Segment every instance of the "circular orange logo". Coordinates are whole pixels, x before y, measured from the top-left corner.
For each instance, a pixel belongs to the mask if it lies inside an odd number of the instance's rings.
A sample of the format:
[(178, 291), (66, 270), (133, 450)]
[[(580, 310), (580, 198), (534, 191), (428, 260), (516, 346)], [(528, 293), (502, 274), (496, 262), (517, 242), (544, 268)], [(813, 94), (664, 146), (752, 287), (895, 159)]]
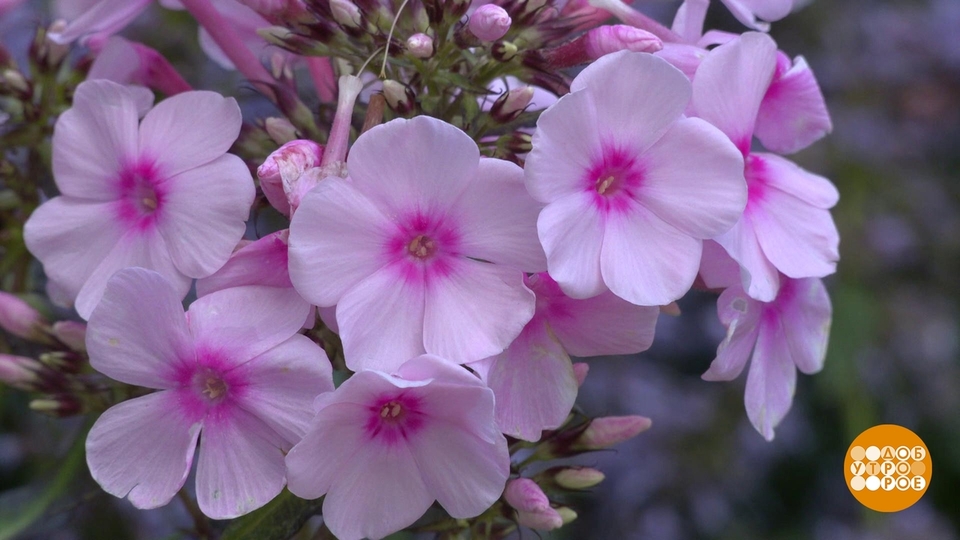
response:
[(884, 512), (897, 512), (910, 507), (922, 497), (930, 483), (932, 472), (932, 462), (926, 445), (914, 432), (901, 426), (889, 424), (869, 428), (858, 436), (851, 445), (844, 460), (845, 479), (852, 494), (863, 505), (874, 510)]

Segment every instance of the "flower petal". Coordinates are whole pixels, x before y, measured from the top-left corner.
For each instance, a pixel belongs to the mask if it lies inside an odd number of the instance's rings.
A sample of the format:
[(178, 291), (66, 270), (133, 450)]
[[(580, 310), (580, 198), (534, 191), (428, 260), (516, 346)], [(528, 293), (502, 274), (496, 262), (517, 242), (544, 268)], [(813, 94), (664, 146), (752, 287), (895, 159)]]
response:
[(190, 470), (200, 430), (200, 418), (187, 418), (178, 406), (177, 390), (158, 392), (123, 402), (110, 408), (99, 417), (87, 437), (86, 446), (87, 463), (92, 476), (105, 491), (117, 497), (127, 497), (135, 507), (143, 509), (156, 508), (167, 504), (183, 485)]
[(653, 213), (638, 204), (622, 213), (608, 215), (604, 234), (600, 262), (604, 282), (615, 295), (637, 305), (653, 306), (666, 305), (683, 296), (690, 288), (698, 271), (702, 246), (701, 240), (692, 238), (666, 223)]
[(839, 234), (829, 211), (815, 207), (793, 196), (774, 188), (764, 190), (762, 207), (751, 214), (759, 244), (768, 260), (782, 273), (792, 278), (821, 277), (834, 273), (838, 259)]
[(716, 357), (701, 378), (708, 381), (719, 381), (732, 380), (739, 376), (756, 345), (759, 328), (759, 320), (763, 307), (761, 303), (749, 297), (738, 284), (724, 291), (716, 303), (720, 321), (727, 329), (726, 337), (718, 347)]
[(197, 501), (202, 512), (213, 519), (231, 519), (248, 513), (262, 506), (277, 496), (285, 485), (285, 468), (282, 438), (261, 420), (231, 403), (226, 403), (212, 411), (204, 422), (202, 439), (200, 444), (197, 474)]
[(751, 178), (755, 177), (760, 180), (762, 184), (776, 188), (805, 202), (817, 208), (829, 209), (836, 205), (839, 199), (839, 193), (836, 187), (828, 179), (805, 170), (789, 160), (775, 154), (755, 153), (750, 156), (748, 160), (747, 175)]
[[(363, 445), (369, 442), (362, 428), (369, 416), (366, 405), (349, 402), (337, 402), (324, 407), (315, 416), (302, 440), (289, 451), (286, 457), (286, 464), (288, 472), (288, 486), (291, 492), (304, 499), (315, 499), (327, 493), (340, 475), (351, 469), (363, 466), (355, 460)], [(347, 380), (348, 382), (357, 376), (370, 372), (361, 372)]]
[(241, 113), (236, 100), (210, 91), (189, 91), (169, 97), (161, 102), (146, 115), (141, 123), (139, 140), (140, 156), (154, 158), (162, 174), (168, 178), (208, 163), (224, 155), (238, 138), (242, 122)]
[(121, 166), (138, 158), (138, 117), (137, 92), (131, 89), (113, 82), (104, 80), (82, 82), (77, 88), (72, 107), (60, 115), (55, 127), (52, 145), (52, 167), (57, 186), (62, 194), (89, 200), (106, 201), (116, 199)]
[(560, 286), (566, 294), (574, 298), (588, 298), (607, 290), (601, 274), (600, 263), (604, 232), (604, 218), (595, 205), (590, 194), (578, 193), (563, 198), (547, 205), (541, 212), (538, 219), (538, 234), (547, 256), (549, 274)]
[(772, 265), (762, 250), (758, 241), (753, 222), (750, 216), (745, 214), (731, 230), (713, 239), (740, 265), (742, 286), (752, 298), (765, 302), (771, 302), (776, 297), (780, 284), (778, 269)]
[(789, 346), (779, 319), (773, 319), (769, 323), (761, 324), (746, 383), (745, 404), (749, 419), (760, 434), (768, 441), (774, 439), (774, 429), (786, 415), (792, 404), (796, 379), (796, 367), (791, 359)]
[(246, 229), (246, 223), (255, 195), (255, 189), (252, 178), (246, 165), (240, 158), (227, 154), (219, 157), (210, 162), (185, 171), (163, 182), (164, 195), (159, 213), (158, 225), (171, 255), (179, 270), (190, 277), (205, 277), (219, 270), (227, 260)]
[(352, 182), (337, 178), (327, 178), (305, 196), (293, 218), (290, 227), (289, 268), (291, 281), (305, 299), (322, 307), (334, 306), (350, 290), (387, 264), (384, 245), (393, 224)]
[(470, 362), (500, 353), (513, 341), (533, 315), (535, 307), (535, 296), (523, 285), (523, 273), (496, 265), (464, 259), (454, 264), (447, 275), (439, 276), (426, 284), (423, 325), (423, 341), (426, 351), (456, 363)]
[(745, 179), (743, 158), (723, 133), (702, 120), (695, 118), (679, 120), (642, 157), (644, 177), (637, 195), (642, 204), (667, 223), (694, 238), (711, 238), (730, 229), (739, 218), (747, 204), (747, 187)]
[(108, 282), (102, 299), (90, 318), (86, 339), (92, 367), (118, 381), (150, 388), (172, 388), (177, 385), (176, 370), (185, 362), (193, 362), (194, 351), (181, 303), (181, 297), (172, 284), (159, 274), (142, 268), (128, 268), (118, 271)]
[(529, 196), (523, 182), (523, 170), (512, 162), (496, 159), (482, 159), (479, 164), (477, 177), (468, 184), (450, 213), (459, 223), (461, 251), (471, 257), (529, 272), (546, 270), (546, 259), (537, 236), (536, 221), (542, 206)]
[(785, 154), (793, 153), (805, 148), (832, 131), (833, 126), (821, 91), (814, 75), (803, 57), (797, 57), (793, 65), (779, 78), (774, 80), (762, 101), (756, 123), (756, 135), (766, 148), (774, 152)]
[(304, 335), (295, 335), (286, 341), (230, 372), (249, 382), (238, 391), (237, 405), (257, 417), (281, 435), (288, 444), (287, 449), (301, 439), (314, 415), (313, 402), (320, 393), (333, 391), (332, 367), (323, 349)]
[(150, 4), (150, 0), (100, 0), (87, 8), (77, 19), (71, 21), (60, 33), (50, 33), (49, 38), (57, 43), (64, 44), (71, 43), (79, 38), (93, 34), (103, 34), (110, 35), (121, 30), (140, 15)]
[(693, 83), (693, 105), (697, 115), (717, 127), (727, 135), (745, 155), (749, 152), (755, 124), (761, 102), (771, 82), (776, 66), (776, 44), (768, 35), (749, 31), (739, 38), (713, 49), (700, 64)]
[(826, 290), (821, 280), (813, 278), (784, 281), (778, 301), (786, 337), (793, 360), (801, 372), (811, 374), (818, 372), (822, 369), (827, 349), (832, 315), (832, 306)]
[(250, 285), (260, 285), (274, 287), (292, 287), (288, 270), (288, 248), (287, 244), (288, 230), (283, 230), (263, 237), (240, 248), (233, 252), (227, 262), (215, 273), (196, 282), (197, 296), (202, 296), (231, 287)]

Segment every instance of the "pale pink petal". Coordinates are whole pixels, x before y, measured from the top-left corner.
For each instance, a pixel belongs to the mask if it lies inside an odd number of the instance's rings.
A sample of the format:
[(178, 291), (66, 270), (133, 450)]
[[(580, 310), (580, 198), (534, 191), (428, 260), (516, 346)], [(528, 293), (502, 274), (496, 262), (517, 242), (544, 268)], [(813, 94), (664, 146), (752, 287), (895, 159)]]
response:
[(496, 420), (501, 431), (507, 435), (529, 441), (538, 441), (543, 430), (557, 428), (563, 423), (573, 407), (577, 394), (578, 386), (570, 358), (556, 337), (552, 335), (544, 321), (538, 319), (527, 327), (505, 352), (492, 358), (489, 370), (484, 370), (483, 378), (496, 396)]
[(216, 353), (223, 358), (228, 366), (238, 366), (262, 354), (290, 338), (300, 330), (310, 307), (302, 301), (295, 290), (260, 286), (245, 286), (222, 290), (197, 299), (190, 306), (188, 313), (188, 325), (200, 352)]
[(290, 224), (289, 268), (291, 281), (304, 298), (317, 305), (327, 307), (335, 305), (347, 292), (387, 263), (383, 255), (388, 235), (394, 225), (372, 202), (349, 181), (337, 178), (327, 178), (304, 198)]
[[(410, 447), (421, 476), (431, 498), (435, 497), (451, 517), (462, 519), (478, 516), (499, 499), (510, 471), (510, 460), (505, 439), (501, 435), (496, 442), (485, 441), (471, 432), (472, 424), (493, 424), (492, 412), (493, 400), (491, 395), (484, 405), (489, 407), (485, 416), (474, 418), (464, 418), (456, 423), (435, 419), (426, 422), (423, 430), (410, 440)], [(459, 388), (460, 392), (466, 394), (491, 393), (486, 388)], [(458, 406), (448, 400), (446, 404), (452, 407)], [(469, 401), (476, 401), (472, 394)]]
[(391, 268), (384, 268), (355, 285), (342, 297), (337, 305), (336, 315), (347, 365), (352, 370), (375, 369), (390, 373), (408, 359), (424, 353), (424, 303), (425, 291), (423, 281), (406, 280)]
[[(391, 378), (387, 380), (395, 386), (400, 386), (405, 388), (422, 386), (435, 380), (441, 381), (446, 385), (470, 386), (480, 388), (485, 388), (481, 381), (468, 370), (452, 364), (441, 357), (431, 354), (423, 354), (405, 362), (396, 370), (395, 375), (403, 380)], [(434, 400), (433, 396), (437, 393), (436, 387), (432, 387), (430, 393), (424, 396), (424, 400), (428, 405), (431, 401), (437, 401), (437, 405), (432, 407), (432, 415), (444, 418), (455, 418), (456, 414), (452, 416), (446, 414), (450, 412), (455, 412), (448, 407), (443, 406), (443, 400)], [(494, 437), (500, 433), (493, 430)]]
[[(304, 499), (315, 499), (327, 493), (338, 477), (346, 471), (357, 468), (362, 468), (363, 464), (357, 462), (356, 457), (363, 447), (369, 440), (361, 427), (368, 421), (369, 415), (366, 404), (347, 402), (336, 402), (322, 408), (311, 422), (305, 436), (287, 453), (288, 486), (291, 492)], [(346, 383), (369, 372), (361, 372), (348, 379)], [(334, 396), (333, 392), (324, 396)]]
[(802, 373), (811, 374), (818, 372), (822, 369), (826, 353), (832, 317), (832, 306), (826, 290), (821, 280), (813, 278), (794, 280), (786, 280), (783, 285), (777, 302), (793, 360)]
[(766, 21), (771, 22), (779, 20), (787, 16), (790, 12), (793, 6), (794, 0), (722, 0), (739, 19), (744, 24), (751, 27), (758, 28), (755, 18), (748, 19), (745, 17), (741, 18), (740, 13), (747, 12)]
[(103, 259), (84, 284), (76, 297), (75, 308), (81, 317), (88, 318), (99, 301), (108, 280), (116, 271), (130, 267), (140, 267), (155, 271), (171, 282), (180, 298), (186, 296), (192, 280), (185, 276), (174, 266), (162, 237), (155, 229), (148, 228), (143, 230), (132, 230), (126, 233)]
[(584, 190), (583, 178), (593, 164), (594, 155), (600, 152), (601, 146), (594, 103), (587, 94), (582, 92), (563, 96), (552, 106), (540, 115), (532, 140), (532, 150), (527, 156), (524, 168), (526, 188), (533, 198), (543, 203), (549, 203), (570, 195), (580, 193)]
[(727, 252), (741, 267), (741, 280), (743, 287), (752, 298), (765, 302), (772, 302), (776, 296), (779, 286), (779, 273), (766, 257), (759, 244), (752, 219), (746, 213), (741, 220), (729, 231), (713, 239), (724, 248)]
[(428, 490), (416, 461), (407, 444), (384, 445), (366, 444), (359, 449), (345, 468), (336, 472), (337, 476), (325, 498), (322, 511), (325, 523), (337, 538), (343, 540), (378, 539), (409, 526), (425, 513), (435, 498)]
[(761, 324), (746, 383), (745, 404), (749, 419), (760, 434), (769, 441), (774, 438), (774, 429), (785, 416), (791, 406), (795, 389), (796, 377), (796, 367), (791, 359), (789, 347), (779, 320), (775, 319)]
[(756, 344), (759, 330), (759, 320), (764, 307), (761, 303), (749, 297), (739, 286), (735, 285), (724, 291), (718, 299), (717, 308), (720, 321), (727, 329), (726, 337), (717, 349), (717, 355), (707, 371), (701, 377), (708, 381), (722, 381), (735, 379), (744, 368)]
[(426, 286), (423, 325), (423, 341), (426, 351), (456, 363), (470, 362), (501, 353), (516, 337), (534, 314), (535, 295), (523, 285), (523, 273), (492, 264), (463, 259), (453, 265), (448, 274), (430, 281)]
[(686, 43), (694, 43), (702, 36), (704, 23), (709, 5), (709, 0), (685, 0), (678, 9), (675, 15), (672, 26), (672, 30), (681, 36)]
[(57, 186), (61, 194), (91, 200), (106, 201), (116, 199), (119, 180), (119, 172), (122, 166), (137, 159), (138, 145), (138, 92), (111, 81), (96, 80), (81, 83), (76, 90), (72, 107), (60, 115), (55, 127), (52, 145), (52, 167)]
[[(140, 84), (143, 79), (140, 75), (143, 71), (140, 55), (130, 42), (118, 36), (112, 36), (98, 53), (87, 75), (88, 80), (105, 79), (122, 84)], [(153, 96), (152, 91), (150, 96), (152, 105)]]
[(740, 265), (730, 257), (724, 248), (713, 240), (704, 241), (699, 274), (704, 286), (710, 289), (724, 289), (741, 283), (741, 272)]
[(218, 157), (210, 162), (185, 171), (164, 181), (161, 185), (164, 192), (157, 222), (173, 260), (179, 270), (190, 277), (204, 277), (216, 272), (227, 260), (246, 229), (246, 223), (255, 195), (254, 183), (246, 164), (237, 156), (226, 154)]
[(317, 315), (326, 326), (335, 333), (340, 334), (339, 326), (336, 319), (336, 306), (331, 306), (329, 307), (317, 307)]
[(475, 142), (465, 133), (451, 125), (431, 117), (418, 116), (410, 120), (400, 119), (376, 126), (360, 136), (351, 148), (347, 161), (350, 178), (358, 188), (387, 210), (406, 212), (420, 210), (428, 214), (444, 211), (463, 191), (476, 175), (479, 158), (479, 150)]
[(58, 43), (67, 44), (79, 38), (92, 34), (112, 34), (121, 30), (136, 18), (150, 4), (150, 0), (100, 0), (82, 13), (65, 28), (62, 32), (50, 34), (49, 38)]
[(200, 430), (200, 419), (186, 417), (178, 404), (178, 391), (168, 390), (125, 401), (109, 409), (100, 416), (87, 436), (86, 445), (87, 463), (92, 476), (105, 491), (117, 497), (127, 497), (135, 507), (143, 509), (156, 508), (167, 504), (183, 485), (190, 470)]
[(266, 236), (248, 244), (233, 252), (228, 261), (215, 273), (196, 282), (197, 296), (202, 296), (227, 288), (248, 285), (261, 285), (273, 287), (292, 287), (287, 269), (288, 263), (287, 243), (288, 231), (284, 230)]
[(28, 249), (43, 265), (48, 278), (56, 283), (73, 302), (80, 290), (102, 261), (116, 245), (125, 232), (117, 222), (113, 205), (109, 203), (94, 203), (82, 201), (73, 198), (60, 196), (49, 200), (37, 208), (24, 225), (24, 240)]
[(758, 178), (764, 185), (773, 187), (793, 196), (817, 208), (828, 209), (833, 207), (839, 201), (839, 194), (837, 189), (828, 179), (805, 170), (789, 160), (775, 154), (757, 153), (751, 155), (748, 159), (747, 176)]
[(186, 362), (193, 363), (194, 353), (181, 302), (181, 297), (170, 282), (157, 273), (140, 268), (127, 268), (116, 273), (107, 284), (103, 297), (89, 320), (86, 341), (92, 367), (114, 379), (130, 384), (152, 388), (172, 388), (177, 385), (176, 369)]
[(700, 46), (683, 43), (663, 43), (663, 50), (653, 53), (658, 57), (662, 58), (682, 72), (688, 79), (692, 81), (699, 66), (708, 53), (708, 51)]
[(694, 238), (710, 238), (729, 230), (742, 214), (747, 202), (747, 186), (744, 177), (744, 164), (742, 156), (723, 133), (704, 121), (696, 118), (686, 118), (675, 123), (642, 157), (644, 176), (637, 195), (642, 204), (667, 223)]
[(458, 222), (461, 235), (460, 242), (462, 252), (471, 258), (484, 260), (528, 272), (546, 270), (546, 259), (538, 239), (536, 225), (538, 215), (542, 206), (530, 197), (524, 186), (523, 170), (513, 163), (497, 159), (481, 159), (479, 165), (477, 177), (469, 183), (450, 213)]
[(214, 92), (204, 91), (192, 91), (175, 95), (162, 101), (145, 116), (140, 127), (139, 147), (141, 156), (155, 159), (161, 174), (169, 178), (212, 161), (224, 155), (238, 138), (242, 121), (240, 110), (235, 99), (226, 98)]
[(813, 277), (822, 277), (835, 272), (838, 253), (839, 234), (828, 210), (817, 208), (777, 189), (768, 187), (763, 194), (762, 209), (751, 214), (758, 241), (767, 259), (782, 273), (792, 278)]
[(558, 282), (565, 293), (574, 298), (589, 298), (606, 290), (600, 267), (601, 250), (604, 234), (604, 217), (598, 211), (590, 194), (576, 193), (549, 204), (542, 210), (538, 219), (538, 234), (547, 256), (549, 275)]
[[(642, 153), (661, 137), (682, 114), (691, 98), (691, 85), (689, 80), (677, 69), (664, 60), (651, 54), (626, 51), (622, 51), (601, 57), (582, 71), (571, 84), (571, 92), (577, 92), (585, 88), (596, 107), (596, 114), (593, 120), (598, 124), (602, 141), (609, 139), (628, 146), (638, 153)], [(582, 135), (577, 133), (578, 144), (583, 144)], [(642, 93), (642, 99), (637, 98)]]
[(766, 34), (747, 32), (738, 39), (713, 49), (701, 63), (693, 83), (693, 106), (699, 116), (717, 127), (727, 135), (745, 155), (749, 152), (756, 119), (761, 102), (771, 82), (776, 66), (776, 43)]
[(230, 403), (226, 403), (217, 409), (212, 410), (204, 421), (200, 445), (197, 472), (197, 501), (202, 512), (212, 519), (231, 519), (248, 513), (264, 505), (278, 495), (285, 485), (285, 468), (282, 438), (261, 420)]
[(772, 151), (784, 154), (789, 154), (803, 149), (832, 131), (833, 126), (821, 90), (813, 73), (803, 57), (797, 57), (792, 67), (778, 78), (773, 81), (762, 101), (756, 123), (756, 135), (766, 148)]
[(283, 437), (287, 444), (286, 450), (301, 439), (314, 415), (313, 401), (320, 393), (333, 391), (332, 367), (323, 350), (306, 336), (295, 335), (286, 341), (232, 371), (239, 379), (248, 381), (237, 393), (236, 404), (251, 413)]
[(604, 282), (614, 294), (634, 304), (649, 306), (666, 305), (684, 295), (690, 288), (697, 274), (702, 250), (702, 242), (683, 233), (642, 207), (635, 206), (624, 213), (608, 215), (604, 234), (600, 262)]
[(619, 355), (639, 353), (649, 348), (653, 341), (656, 323), (659, 313), (659, 307), (638, 306), (630, 303), (607, 291), (589, 299), (577, 300), (565, 296), (545, 273), (527, 279), (538, 296), (538, 317), (542, 316), (566, 351), (571, 355), (583, 357), (606, 355)]

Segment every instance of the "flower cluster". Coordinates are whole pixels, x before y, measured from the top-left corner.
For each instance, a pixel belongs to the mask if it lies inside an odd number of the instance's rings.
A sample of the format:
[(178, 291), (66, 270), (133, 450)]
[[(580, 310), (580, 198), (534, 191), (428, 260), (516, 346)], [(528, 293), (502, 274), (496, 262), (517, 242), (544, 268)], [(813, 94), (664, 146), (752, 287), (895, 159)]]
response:
[[(113, 405), (99, 416), (85, 441), (90, 472), (104, 490), (144, 509), (166, 505), (186, 483), (197, 446), (196, 495), (202, 513), (213, 519), (235, 518), (264, 506), (286, 487), (297, 497), (322, 500), (324, 523), (339, 539), (378, 538), (411, 526), (437, 501), (450, 519), (428, 530), (462, 530), (500, 538), (518, 525), (546, 530), (559, 527), (577, 515), (562, 503), (564, 493), (591, 487), (604, 477), (593, 469), (558, 467), (533, 473), (529, 465), (610, 446), (651, 426), (640, 417), (585, 419), (573, 406), (587, 371), (570, 357), (638, 354), (651, 346), (657, 320), (695, 285), (720, 291), (718, 314), (728, 333), (704, 379), (733, 380), (750, 360), (745, 397), (748, 418), (768, 440), (792, 402), (797, 369), (810, 374), (822, 368), (832, 309), (821, 279), (836, 270), (838, 235), (829, 211), (839, 197), (831, 182), (785, 159), (832, 129), (816, 79), (802, 57), (792, 61), (763, 30), (790, 11), (792, 0), (723, 0), (737, 18), (753, 30), (740, 35), (702, 31), (708, 0), (686, 0), (670, 29), (615, 0), (468, 1), (464, 0), (160, 0), (165, 9), (185, 9), (200, 23), (203, 48), (217, 62), (237, 69), (284, 114), (246, 125), (235, 99), (193, 89), (157, 50), (113, 35), (150, 6), (150, 0), (93, 0), (85, 11), (49, 30), (48, 49), (80, 39), (96, 58), (52, 130), (52, 172), (59, 194), (39, 204), (23, 225), (23, 241), (44, 269), (49, 298), (87, 320), (84, 353), (93, 369), (116, 382), (154, 390)], [(0, 296), (1, 326), (25, 339), (62, 343), (32, 308)], [(29, 358), (3, 356), (0, 376), (25, 389), (42, 391), (65, 384)], [(254, 241), (244, 240), (252, 210), (268, 210), (284, 225)], [(38, 92), (9, 69), (0, 81), (5, 96)], [(293, 73), (308, 72), (317, 96), (305, 99), (298, 92)], [(566, 69), (587, 64), (574, 78)]]

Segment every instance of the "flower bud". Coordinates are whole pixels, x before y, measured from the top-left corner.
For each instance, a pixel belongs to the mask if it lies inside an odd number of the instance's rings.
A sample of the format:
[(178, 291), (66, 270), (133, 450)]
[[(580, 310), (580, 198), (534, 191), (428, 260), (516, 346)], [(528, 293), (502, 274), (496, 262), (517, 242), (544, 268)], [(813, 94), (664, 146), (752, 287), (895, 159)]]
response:
[(406, 114), (414, 109), (416, 97), (410, 88), (396, 81), (387, 79), (383, 81), (383, 94), (389, 107), (400, 114)]
[(0, 382), (4, 383), (16, 388), (29, 391), (35, 389), (39, 380), (37, 372), (43, 367), (35, 359), (18, 356), (4, 354), (0, 354)]
[(564, 524), (564, 518), (554, 509), (548, 506), (546, 509), (532, 512), (517, 512), (517, 520), (520, 525), (533, 529), (550, 531), (559, 528)]
[(78, 352), (82, 352), (86, 350), (85, 344), (86, 324), (74, 321), (59, 321), (53, 324), (51, 331), (53, 336), (62, 343), (71, 349)]
[(434, 53), (434, 45), (433, 40), (429, 35), (422, 33), (416, 33), (408, 38), (406, 42), (407, 49), (411, 56), (423, 59), (431, 57)]
[[(66, 56), (69, 52), (71, 46), (58, 43), (48, 37), (43, 48), (44, 59), (47, 65), (54, 66), (59, 64)], [(61, 34), (67, 27), (67, 22), (64, 20), (55, 20), (47, 30), (47, 36), (54, 34)]]
[(83, 406), (77, 397), (69, 394), (57, 394), (34, 400), (29, 403), (29, 407), (35, 411), (44, 413), (59, 417), (65, 417), (74, 415), (82, 412)]
[(570, 467), (561, 469), (555, 473), (554, 480), (558, 486), (566, 489), (577, 490), (587, 489), (596, 486), (605, 479), (605, 475), (600, 471), (596, 469), (588, 467)]
[(514, 43), (501, 41), (494, 44), (491, 48), (491, 55), (497, 60), (501, 62), (507, 62), (513, 59), (518, 54), (519, 50)]
[(589, 370), (589, 364), (582, 362), (573, 363), (574, 373), (578, 383), (578, 387), (583, 385), (588, 374)]
[(476, 37), (482, 41), (489, 42), (495, 41), (503, 37), (509, 31), (512, 21), (510, 16), (505, 9), (495, 4), (485, 4), (476, 9), (470, 18), (468, 24), (469, 31)]
[(652, 33), (626, 25), (604, 25), (588, 31), (585, 36), (585, 46), (588, 56), (592, 59), (597, 59), (607, 54), (624, 50), (653, 53), (663, 49), (662, 41)]
[(285, 215), (290, 216), (291, 209), (284, 186), (293, 182), (308, 169), (319, 166), (324, 152), (323, 147), (311, 140), (294, 140), (285, 144), (271, 154), (257, 170), (262, 191), (272, 206)]
[(286, 118), (280, 117), (269, 117), (264, 120), (265, 130), (272, 140), (278, 144), (282, 145), (297, 139), (297, 130)]
[(29, 97), (32, 93), (30, 84), (20, 72), (12, 68), (0, 71), (0, 93), (8, 93), (17, 95), (21, 97)]
[(502, 94), (493, 104), (490, 111), (491, 116), (497, 121), (502, 123), (506, 123), (513, 120), (522, 113), (524, 109), (528, 106), (534, 95), (534, 89), (530, 86), (524, 86), (507, 91)]
[(81, 357), (77, 353), (70, 351), (55, 351), (43, 353), (39, 356), (39, 361), (53, 370), (62, 373), (79, 373), (83, 362)]
[(505, 487), (503, 496), (506, 502), (516, 510), (529, 512), (533, 511), (542, 510), (550, 507), (549, 499), (537, 483), (529, 478), (517, 478), (508, 481)]
[(622, 416), (618, 417), (603, 417), (592, 420), (588, 426), (573, 444), (573, 448), (579, 450), (597, 450), (606, 448), (630, 439), (650, 428), (652, 423), (650, 419), (642, 416)]
[(360, 11), (356, 4), (349, 0), (330, 0), (329, 3), (333, 18), (342, 26), (348, 28), (359, 28), (362, 21), (362, 16)]
[(0, 291), (0, 328), (11, 334), (30, 341), (48, 341), (42, 329), (47, 323), (39, 312), (22, 299), (12, 294)]
[(568, 507), (560, 507), (555, 510), (560, 517), (562, 521), (562, 525), (565, 525), (575, 520), (579, 515), (572, 509)]

